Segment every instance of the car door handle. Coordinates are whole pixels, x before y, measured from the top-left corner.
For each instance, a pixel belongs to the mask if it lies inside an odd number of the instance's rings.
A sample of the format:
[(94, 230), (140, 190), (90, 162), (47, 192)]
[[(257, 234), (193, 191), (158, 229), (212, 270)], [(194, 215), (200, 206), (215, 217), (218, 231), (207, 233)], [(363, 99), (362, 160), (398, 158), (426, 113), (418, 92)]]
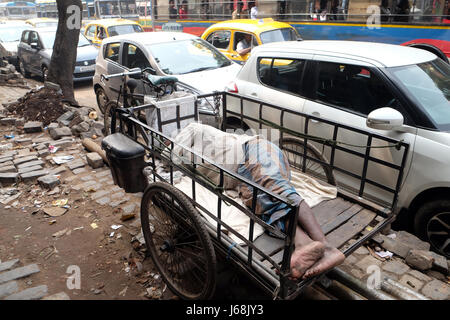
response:
[[(312, 114), (314, 116), (318, 118), (322, 117), (321, 116), (319, 112), (314, 111)], [(314, 123), (319, 123), (319, 120), (311, 119), (311, 122)]]
[(258, 96), (256, 92), (252, 92), (254, 93), (251, 93), (251, 95), (257, 97)]

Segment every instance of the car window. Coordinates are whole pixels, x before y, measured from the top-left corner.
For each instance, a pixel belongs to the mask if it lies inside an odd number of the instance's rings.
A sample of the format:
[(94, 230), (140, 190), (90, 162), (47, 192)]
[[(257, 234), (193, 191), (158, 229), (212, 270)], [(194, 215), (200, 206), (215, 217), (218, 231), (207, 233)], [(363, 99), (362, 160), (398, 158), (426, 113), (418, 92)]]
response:
[(29, 35), (30, 31), (26, 31), (22, 34), (22, 38), (21, 41), (25, 43), (28, 43), (29, 37)]
[(118, 63), (119, 63), (119, 59), (120, 43), (110, 43), (106, 45), (104, 55), (105, 59), (109, 59)]
[(41, 32), (40, 34), (43, 46), (43, 48), (49, 49), (47, 48), (53, 48), (54, 43), (56, 35), (56, 33), (55, 31), (51, 31), (49, 32)]
[(276, 89), (289, 92), (298, 95), (302, 95), (301, 85), (302, 75), (305, 63), (305, 60), (296, 59), (274, 58), (260, 58), (258, 61), (258, 77), (262, 83)]
[(92, 25), (87, 29), (86, 34), (89, 37), (94, 37), (95, 35), (96, 26), (94, 25)]
[(39, 43), (39, 39), (37, 33), (35, 32), (30, 32), (29, 38), (30, 36), (29, 42), (32, 43)]
[(444, 131), (450, 131), (450, 66), (438, 58), (436, 60), (423, 63), (399, 67), (386, 68), (399, 82), (405, 89), (408, 95), (415, 98), (422, 109), (428, 116), (439, 130)]
[(125, 34), (140, 32), (143, 32), (143, 30), (139, 25), (135, 25), (134, 24), (130, 25), (122, 25), (112, 26), (107, 28), (109, 36), (113, 36)]
[[(233, 50), (236, 51), (238, 43), (242, 40), (243, 40), (246, 33), (240, 32), (236, 32), (235, 31), (234, 36)], [(252, 35), (252, 37), (251, 46), (254, 47), (258, 45), (258, 44), (254, 35)]]
[(224, 30), (220, 30), (214, 32), (207, 37), (207, 41), (213, 45), (215, 47), (221, 49), (226, 49), (229, 47), (231, 32), (229, 31)]
[(284, 41), (294, 41), (298, 39), (298, 36), (295, 30), (290, 28), (281, 28), (283, 29), (269, 30), (271, 31), (262, 32), (260, 35), (261, 42), (264, 44), (265, 43)]
[(315, 99), (325, 103), (344, 108), (366, 116), (373, 110), (383, 107), (389, 107), (402, 110), (400, 103), (387, 87), (383, 80), (368, 68), (355, 65), (344, 64), (325, 62), (318, 62), (318, 72), (317, 81), (315, 87)]
[(146, 47), (164, 74), (184, 74), (209, 70), (225, 67), (231, 65), (231, 61), (227, 59), (224, 55), (209, 43), (201, 39), (189, 39), (185, 40), (171, 41), (148, 45)]
[(123, 65), (128, 68), (130, 69), (135, 68), (139, 68), (143, 69), (147, 67), (151, 67), (145, 55), (141, 49), (134, 45), (132, 44), (126, 43), (124, 44), (123, 57)]

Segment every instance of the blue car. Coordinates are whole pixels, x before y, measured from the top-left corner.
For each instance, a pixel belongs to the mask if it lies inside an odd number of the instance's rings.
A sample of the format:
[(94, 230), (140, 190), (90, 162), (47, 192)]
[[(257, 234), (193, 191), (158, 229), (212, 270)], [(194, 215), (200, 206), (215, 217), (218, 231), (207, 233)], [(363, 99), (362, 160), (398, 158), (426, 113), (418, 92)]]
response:
[[(20, 70), (24, 77), (28, 77), (32, 74), (40, 76), (46, 81), (48, 74), (48, 69), (50, 64), (56, 32), (56, 28), (30, 28), (22, 32), (22, 36), (18, 48), (18, 57)], [(87, 81), (92, 79), (95, 71), (95, 66), (98, 50), (80, 33), (77, 51), (77, 55), (76, 64), (73, 76), (73, 82)]]

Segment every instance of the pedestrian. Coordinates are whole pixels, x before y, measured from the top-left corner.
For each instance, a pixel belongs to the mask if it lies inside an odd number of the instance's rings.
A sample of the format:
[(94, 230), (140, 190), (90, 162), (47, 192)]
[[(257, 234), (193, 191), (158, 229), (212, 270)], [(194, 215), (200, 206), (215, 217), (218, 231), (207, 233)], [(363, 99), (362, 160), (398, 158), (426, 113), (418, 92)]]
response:
[(251, 5), (250, 14), (250, 18), (253, 19), (258, 19), (258, 14), (257, 1), (251, 1), (251, 3), (249, 3), (249, 8)]
[(236, 8), (233, 12), (232, 14), (232, 18), (233, 20), (238, 19), (242, 19), (241, 14), (242, 14), (243, 6), (243, 2), (238, 0)]
[(169, 0), (169, 18), (172, 19), (177, 19), (178, 14), (177, 10), (175, 6), (174, 0)]
[(187, 19), (188, 17), (188, 2), (187, 0), (183, 0), (179, 12), (179, 19)]

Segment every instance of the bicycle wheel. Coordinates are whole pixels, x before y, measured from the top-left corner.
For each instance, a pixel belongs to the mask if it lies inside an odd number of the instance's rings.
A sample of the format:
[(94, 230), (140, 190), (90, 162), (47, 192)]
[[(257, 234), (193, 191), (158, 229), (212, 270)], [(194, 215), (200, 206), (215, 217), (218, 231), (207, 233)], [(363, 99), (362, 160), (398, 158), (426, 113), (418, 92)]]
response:
[(209, 299), (214, 295), (216, 276), (216, 257), (212, 242), (199, 214), (190, 201), (182, 192), (169, 184), (161, 182), (156, 182), (149, 185), (144, 193), (141, 204), (141, 221), (143, 233), (147, 247), (157, 268), (165, 282), (174, 293), (186, 300), (194, 300)]
[[(104, 126), (105, 136), (107, 136), (112, 133), (111, 132), (111, 119), (114, 113), (117, 108), (122, 107), (115, 101), (110, 101), (105, 104), (104, 121)], [(115, 126), (117, 128), (113, 131), (115, 132), (119, 132), (119, 126), (120, 120), (119, 122), (117, 118)]]
[[(298, 170), (303, 171), (304, 151), (304, 141), (294, 138), (283, 138), (280, 142), (280, 148), (287, 152), (289, 162), (291, 166)], [(332, 185), (336, 185), (335, 179), (331, 169), (327, 166), (312, 160), (307, 159), (305, 169), (306, 167), (306, 173), (314, 177), (316, 177), (326, 181)], [(306, 155), (311, 158), (317, 159), (328, 164), (328, 160), (311, 144), (307, 144), (306, 149)]]
[[(121, 132), (123, 133), (127, 133), (134, 137), (135, 136), (134, 129), (132, 133), (128, 132), (128, 127), (125, 121), (120, 121), (119, 114), (116, 112), (116, 108), (123, 107), (115, 101), (110, 101), (105, 105), (104, 122), (104, 135), (107, 136), (113, 133)], [(113, 125), (112, 120), (115, 119), (115, 123)], [(115, 116), (113, 119), (113, 114)], [(114, 125), (114, 129), (112, 128)]]

